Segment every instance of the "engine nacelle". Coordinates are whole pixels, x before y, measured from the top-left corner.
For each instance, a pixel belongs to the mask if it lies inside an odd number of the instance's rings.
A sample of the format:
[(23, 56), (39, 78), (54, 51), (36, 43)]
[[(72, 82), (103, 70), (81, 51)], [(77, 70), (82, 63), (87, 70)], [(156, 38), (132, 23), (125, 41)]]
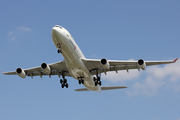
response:
[(108, 61), (104, 58), (102, 60), (101, 58), (101, 62), (100, 60), (102, 66), (103, 66), (104, 69), (110, 69), (110, 65)]
[(146, 63), (143, 61), (145, 60), (139, 59), (138, 62), (139, 67), (143, 70), (147, 69), (146, 68)]
[(45, 72), (49, 74), (51, 73), (51, 69), (48, 64), (44, 63), (41, 64), (41, 69)]
[(24, 70), (20, 68), (17, 68), (16, 71), (17, 75), (21, 77), (22, 78), (26, 78), (26, 74)]

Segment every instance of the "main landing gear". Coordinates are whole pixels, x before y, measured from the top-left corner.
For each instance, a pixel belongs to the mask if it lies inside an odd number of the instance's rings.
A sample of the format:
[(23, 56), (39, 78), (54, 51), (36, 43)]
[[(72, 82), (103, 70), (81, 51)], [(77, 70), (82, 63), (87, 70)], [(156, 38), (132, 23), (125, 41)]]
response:
[(78, 77), (79, 84), (84, 84), (84, 77)]
[(96, 77), (93, 77), (93, 78), (95, 85), (95, 86), (100, 85), (101, 87), (101, 83), (102, 84), (99, 76), (98, 75), (98, 69), (96, 69)]
[(64, 88), (64, 87), (68, 88), (67, 78), (66, 80), (65, 78), (64, 71), (62, 74), (63, 79), (60, 79), (60, 83), (62, 88)]
[(100, 77), (94, 77), (93, 80), (94, 78), (95, 86), (100, 85), (101, 87), (102, 82), (101, 84)]

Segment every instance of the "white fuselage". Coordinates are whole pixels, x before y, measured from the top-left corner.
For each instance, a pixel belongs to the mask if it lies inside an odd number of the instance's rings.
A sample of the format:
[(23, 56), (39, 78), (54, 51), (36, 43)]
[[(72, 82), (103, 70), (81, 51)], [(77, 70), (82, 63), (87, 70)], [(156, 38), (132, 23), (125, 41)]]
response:
[(83, 59), (85, 59), (85, 57), (80, 49), (69, 32), (64, 28), (60, 26), (56, 25), (58, 26), (53, 27), (52, 30), (52, 38), (53, 42), (57, 49), (61, 49), (62, 51), (62, 56), (63, 56), (67, 67), (72, 77), (78, 80), (79, 77), (83, 77), (84, 79), (84, 83), (83, 85), (90, 90), (95, 91), (101, 92), (101, 87), (99, 85), (97, 86), (96, 87), (93, 78), (93, 77), (89, 71), (84, 64), (82, 60)]

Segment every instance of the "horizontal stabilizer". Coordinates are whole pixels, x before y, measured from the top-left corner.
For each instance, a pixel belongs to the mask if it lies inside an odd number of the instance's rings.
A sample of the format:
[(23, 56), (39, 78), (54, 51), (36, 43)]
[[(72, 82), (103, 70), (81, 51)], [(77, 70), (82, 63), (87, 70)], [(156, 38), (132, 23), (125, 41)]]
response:
[(125, 86), (113, 86), (111, 87), (101, 87), (101, 90), (110, 90), (117, 89), (128, 88)]
[[(113, 86), (111, 87), (101, 87), (101, 90), (110, 90), (117, 89), (128, 88), (125, 86)], [(77, 89), (74, 91), (91, 91), (86, 88), (83, 88), (81, 89)]]
[(74, 91), (91, 91), (86, 88), (83, 88), (81, 89), (77, 89)]

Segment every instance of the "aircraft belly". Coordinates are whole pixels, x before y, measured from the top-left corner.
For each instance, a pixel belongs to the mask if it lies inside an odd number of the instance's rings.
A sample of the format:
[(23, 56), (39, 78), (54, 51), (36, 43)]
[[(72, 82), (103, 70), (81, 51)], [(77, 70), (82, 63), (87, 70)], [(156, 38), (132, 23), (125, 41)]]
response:
[(79, 59), (78, 59), (74, 61), (67, 61), (66, 64), (67, 67), (72, 76), (76, 79), (78, 79), (80, 77), (85, 77), (83, 78), (91, 76), (90, 72), (89, 71), (85, 66), (80, 57)]
[(77, 79), (79, 77), (88, 77), (88, 74), (82, 70), (77, 68), (72, 68), (71, 70), (71, 74)]
[(89, 71), (85, 66), (81, 59), (81, 58), (75, 61), (72, 62), (74, 63), (68, 62), (66, 63), (69, 71), (73, 78), (77, 79), (77, 81), (79, 77), (83, 77), (84, 79), (84, 86), (88, 89), (93, 91), (97, 91), (99, 92), (101, 91), (101, 87), (99, 86), (95, 86), (94, 79), (93, 81), (93, 76), (91, 75)]
[(101, 92), (101, 86), (97, 85), (99, 86), (95, 86), (95, 84), (92, 78), (93, 77), (88, 77), (84, 79), (84, 86), (88, 89), (92, 91)]
[(99, 90), (98, 86), (95, 86), (95, 84), (91, 76), (92, 75), (90, 75), (84, 71), (80, 69), (76, 68), (72, 68), (70, 74), (71, 72), (71, 74), (74, 78), (78, 80), (78, 77), (84, 77), (84, 86), (90, 90), (95, 91), (99, 91)]

